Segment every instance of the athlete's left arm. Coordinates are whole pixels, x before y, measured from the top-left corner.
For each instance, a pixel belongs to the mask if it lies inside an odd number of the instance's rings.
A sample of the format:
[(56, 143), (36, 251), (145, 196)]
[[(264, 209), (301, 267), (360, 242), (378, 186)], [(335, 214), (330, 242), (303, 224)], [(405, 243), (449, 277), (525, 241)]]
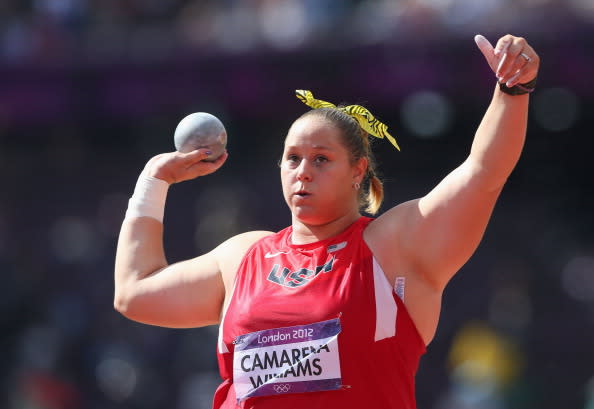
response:
[[(397, 263), (407, 272), (416, 273), (432, 287), (439, 290), (443, 289), (449, 280), (470, 257), (480, 242), (497, 199), (507, 179), (517, 162), (523, 147), (526, 132), (529, 94), (512, 96), (502, 92), (496, 87), (492, 100), (475, 135), (469, 156), (462, 164), (448, 175), (424, 197), (397, 206), (379, 217), (373, 228), (386, 244), (390, 242), (398, 248), (390, 254), (386, 245), (381, 246), (384, 257), (399, 257), (403, 260)], [(499, 40), (495, 49), (483, 38), (476, 42), (495, 73), (505, 81), (512, 81), (509, 85), (528, 82), (536, 77), (540, 59), (524, 39), (507, 35)]]

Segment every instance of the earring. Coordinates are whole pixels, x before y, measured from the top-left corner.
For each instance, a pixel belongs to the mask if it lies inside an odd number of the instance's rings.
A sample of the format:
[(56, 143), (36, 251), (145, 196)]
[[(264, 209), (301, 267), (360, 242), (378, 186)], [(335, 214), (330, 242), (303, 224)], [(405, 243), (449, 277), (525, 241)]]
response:
[(356, 182), (355, 183), (354, 181), (353, 186), (355, 189), (355, 190), (359, 190), (360, 188), (360, 183)]

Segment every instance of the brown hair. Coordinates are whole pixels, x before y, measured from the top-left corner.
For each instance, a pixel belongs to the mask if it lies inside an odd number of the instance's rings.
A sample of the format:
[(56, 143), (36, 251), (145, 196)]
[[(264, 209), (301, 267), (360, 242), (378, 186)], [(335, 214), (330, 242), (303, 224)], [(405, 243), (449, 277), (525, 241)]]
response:
[(299, 119), (313, 115), (321, 117), (333, 124), (341, 131), (343, 144), (350, 153), (350, 158), (352, 165), (362, 158), (367, 158), (368, 162), (368, 166), (359, 191), (359, 207), (374, 216), (378, 211), (383, 201), (384, 195), (383, 185), (376, 173), (376, 164), (374, 156), (370, 148), (369, 134), (361, 128), (356, 120), (338, 107), (336, 108), (323, 108), (313, 109), (303, 114)]

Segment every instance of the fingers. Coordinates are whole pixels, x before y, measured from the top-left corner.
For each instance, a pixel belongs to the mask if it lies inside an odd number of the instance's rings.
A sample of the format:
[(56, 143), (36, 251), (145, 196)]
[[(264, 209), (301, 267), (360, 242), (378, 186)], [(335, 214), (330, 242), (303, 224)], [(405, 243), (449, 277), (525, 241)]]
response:
[(499, 60), (495, 73), (497, 78), (500, 83), (505, 83), (507, 87), (512, 87), (519, 83), (525, 83), (530, 81), (535, 78), (538, 70), (539, 60), (538, 56), (524, 38), (510, 35), (506, 35), (497, 42), (494, 53)]
[(166, 181), (170, 184), (192, 179), (212, 173), (222, 166), (228, 156), (226, 151), (218, 158), (214, 161), (206, 161), (213, 154), (208, 149), (202, 148), (186, 153), (176, 152), (171, 152), (157, 155), (149, 160), (145, 169), (150, 175)]
[(495, 54), (494, 48), (490, 42), (483, 36), (479, 34), (474, 37), (475, 42), (482, 53), (486, 59), (489, 65), (494, 72), (496, 71), (499, 58)]
[(180, 157), (179, 158), (187, 162), (192, 162), (205, 160), (209, 158), (213, 153), (206, 148), (201, 148), (186, 153), (178, 152), (172, 152)]
[[(188, 179), (192, 179), (199, 176), (204, 176), (212, 173), (219, 169), (225, 162), (229, 156), (227, 150), (215, 160), (213, 161), (205, 161), (203, 156), (198, 156), (202, 158), (197, 161), (189, 162), (187, 169), (188, 175)], [(206, 158), (210, 157), (207, 154)]]
[(498, 82), (504, 83), (509, 87), (529, 82), (537, 76), (540, 61), (539, 57), (525, 39), (508, 34), (500, 38), (497, 42), (494, 48), (491, 44), (483, 35), (475, 35), (475, 41), (497, 78)]

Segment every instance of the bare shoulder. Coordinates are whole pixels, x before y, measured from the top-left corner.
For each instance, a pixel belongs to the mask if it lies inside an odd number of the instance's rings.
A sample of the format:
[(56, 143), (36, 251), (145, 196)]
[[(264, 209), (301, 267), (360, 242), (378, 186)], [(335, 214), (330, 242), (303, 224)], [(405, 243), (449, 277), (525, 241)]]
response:
[(210, 252), (217, 261), (227, 290), (231, 289), (235, 276), (237, 270), (242, 259), (251, 246), (259, 240), (274, 233), (270, 231), (249, 231), (232, 237), (222, 243)]
[(379, 216), (370, 223), (368, 230), (373, 234), (391, 236), (398, 232), (399, 229), (404, 229), (411, 222), (414, 215), (418, 211), (419, 207), (420, 198), (416, 198), (399, 204), (391, 208)]
[(410, 227), (419, 216), (419, 199), (414, 199), (395, 206), (385, 212), (372, 221), (365, 230), (364, 235), (365, 240), (375, 255), (381, 258), (401, 258), (404, 247), (402, 244), (406, 239), (407, 232)]

